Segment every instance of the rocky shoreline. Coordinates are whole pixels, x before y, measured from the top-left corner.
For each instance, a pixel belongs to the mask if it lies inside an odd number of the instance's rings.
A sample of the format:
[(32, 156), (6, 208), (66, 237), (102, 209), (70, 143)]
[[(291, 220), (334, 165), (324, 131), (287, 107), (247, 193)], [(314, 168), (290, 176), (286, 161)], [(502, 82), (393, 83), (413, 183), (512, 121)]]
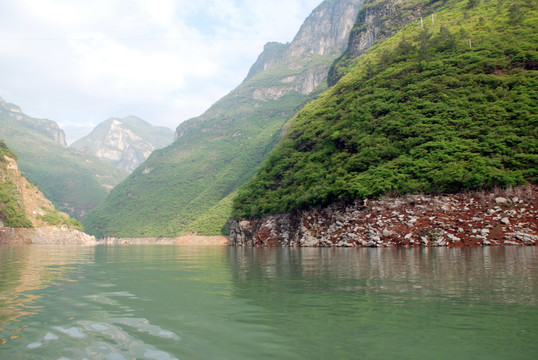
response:
[(399, 247), (438, 246), (458, 247), (469, 246), (503, 246), (507, 245), (530, 246), (538, 244), (538, 186), (527, 187), (486, 192), (482, 191), (448, 195), (411, 195), (374, 200), (356, 201), (351, 204), (337, 204), (324, 208), (317, 208), (293, 213), (270, 216), (259, 219), (235, 221), (232, 225), (230, 236), (230, 244), (234, 246), (277, 246), (300, 247)]
[(98, 243), (94, 237), (75, 229), (71, 229), (64, 225), (62, 226), (46, 226), (34, 228), (14, 228), (0, 227), (0, 244), (11, 245), (37, 244), (58, 245), (95, 245)]

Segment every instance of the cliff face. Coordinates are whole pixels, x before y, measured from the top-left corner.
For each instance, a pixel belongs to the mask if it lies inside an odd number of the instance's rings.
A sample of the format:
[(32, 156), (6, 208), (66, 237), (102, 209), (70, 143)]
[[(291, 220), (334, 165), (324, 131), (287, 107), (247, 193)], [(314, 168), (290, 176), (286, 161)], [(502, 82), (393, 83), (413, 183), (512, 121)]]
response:
[(101, 159), (109, 162), (118, 168), (126, 171), (131, 172), (150, 156), (154, 150), (162, 148), (170, 144), (173, 139), (173, 134), (171, 130), (163, 127), (155, 127), (148, 123), (136, 117), (128, 117), (123, 119), (113, 118), (106, 121), (100, 124), (88, 135), (72, 144), (70, 147), (90, 153)]
[(337, 204), (324, 208), (319, 208), (288, 214), (269, 216), (261, 219), (237, 221), (231, 226), (230, 243), (236, 246), (345, 247), (445, 246), (457, 247), (464, 246), (527, 245), (538, 245), (538, 186), (493, 192), (478, 192), (466, 194), (443, 196), (410, 195), (401, 197), (376, 200), (358, 201), (352, 204)]
[(352, 29), (349, 36), (349, 40), (346, 54), (330, 68), (328, 81), (330, 86), (334, 85), (346, 72), (345, 68), (350, 60), (358, 57), (374, 44), (378, 40), (389, 38), (405, 26), (412, 23), (420, 23), (421, 18), (430, 15), (448, 0), (421, 0), (414, 2), (403, 0), (366, 0), (357, 17), (357, 20)]
[[(263, 101), (280, 99), (293, 91), (305, 95), (312, 93), (326, 78), (331, 62), (346, 49), (349, 35), (364, 0), (328, 0), (320, 4), (305, 21), (290, 44), (268, 43), (256, 62), (252, 67), (243, 85), (234, 91), (236, 96), (244, 96)], [(253, 79), (257, 74), (258, 78)]]
[(299, 58), (303, 59), (316, 55), (340, 55), (346, 48), (350, 32), (355, 22), (357, 14), (363, 4), (364, 0), (354, 1), (329, 0), (324, 2), (317, 8), (312, 13), (305, 21), (294, 38), (285, 56), (291, 58)]
[(95, 244), (95, 238), (86, 234), (75, 228), (70, 223), (68, 215), (57, 211), (49, 200), (33, 185), (28, 182), (22, 175), (15, 160), (5, 156), (3, 161), (0, 165), (5, 167), (4, 175), (0, 180), (4, 182), (8, 181), (14, 185), (19, 204), (32, 224), (33, 228), (11, 228), (5, 227), (0, 222), (0, 243), (18, 244), (23, 243), (28, 244), (35, 243), (46, 244), (44, 243), (57, 244)]
[(49, 120), (32, 118), (24, 114), (19, 106), (6, 102), (0, 97), (0, 114), (11, 118), (26, 127), (35, 130), (49, 138), (55, 142), (65, 147), (67, 146), (64, 132), (56, 122)]

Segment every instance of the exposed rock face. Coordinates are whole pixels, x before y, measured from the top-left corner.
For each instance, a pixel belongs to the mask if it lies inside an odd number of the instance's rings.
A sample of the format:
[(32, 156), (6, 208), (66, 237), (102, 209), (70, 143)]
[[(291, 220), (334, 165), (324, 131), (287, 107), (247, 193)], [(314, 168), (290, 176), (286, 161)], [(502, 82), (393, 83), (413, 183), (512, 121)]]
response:
[(77, 141), (70, 146), (73, 148), (88, 152), (104, 160), (108, 161), (120, 169), (131, 172), (150, 156), (154, 150), (162, 148), (170, 144), (173, 139), (173, 134), (171, 130), (163, 127), (155, 127), (148, 123), (136, 117), (128, 117), (123, 119), (113, 118), (106, 121), (100, 124), (87, 136)]
[[(8, 180), (15, 184), (16, 191), (20, 196), (24, 210), (27, 216), (32, 223), (33, 228), (7, 228), (0, 224), (0, 244), (30, 244), (34, 243), (45, 244), (96, 244), (95, 238), (84, 233), (76, 229), (70, 228), (66, 225), (51, 226), (42, 218), (48, 213), (55, 210), (53, 204), (34, 186), (29, 183), (22, 175), (15, 160), (8, 157), (4, 157), (6, 161), (6, 179), (0, 179), (0, 181), (4, 181)], [(60, 212), (56, 212), (58, 215), (67, 219), (68, 215)]]
[(401, 12), (399, 11), (400, 5), (404, 0), (388, 0), (365, 6), (360, 12), (357, 21), (357, 25), (354, 30), (349, 39), (348, 51), (350, 57), (358, 57), (378, 39), (392, 35), (387, 29), (389, 23), (393, 29), (401, 29), (403, 26), (416, 20), (417, 16), (420, 16), (418, 12), (410, 14), (412, 16), (401, 17)]
[(6, 114), (13, 119), (22, 123), (26, 126), (35, 130), (46, 136), (64, 147), (67, 146), (64, 133), (56, 122), (45, 119), (38, 119), (32, 118), (24, 114), (19, 106), (6, 102), (0, 97), (0, 113)]
[[(419, 23), (421, 18), (432, 13), (434, 9), (443, 4), (447, 0), (435, 0), (414, 2), (406, 0), (366, 0), (363, 6), (358, 13), (357, 20), (350, 33), (346, 56), (339, 61), (345, 63), (346, 59), (350, 59), (358, 57), (378, 40), (390, 37), (407, 25), (415, 22)], [(328, 81), (330, 86), (334, 85), (340, 78), (343, 74), (337, 72), (335, 67), (338, 67), (338, 63), (331, 68)]]
[(340, 54), (346, 49), (349, 35), (352, 28), (355, 22), (357, 14), (363, 4), (363, 0), (354, 1), (332, 0), (324, 2), (313, 11), (303, 24), (291, 44), (285, 56), (292, 58), (302, 58), (309, 57), (313, 55), (329, 55)]
[(231, 244), (237, 246), (263, 246), (362, 247), (419, 246), (457, 246), (538, 245), (538, 185), (525, 188), (495, 192), (477, 192), (469, 194), (438, 196), (414, 195), (376, 200), (358, 201), (350, 205), (338, 204), (325, 208), (317, 208), (296, 213), (271, 216), (260, 219), (236, 221), (232, 226), (230, 237)]
[[(294, 91), (307, 96), (326, 79), (329, 68), (333, 60), (341, 54), (347, 47), (349, 35), (364, 0), (328, 0), (319, 5), (304, 22), (291, 44), (281, 44), (272, 42), (265, 45), (264, 50), (250, 70), (245, 82), (247, 86), (238, 88), (235, 92), (237, 96), (246, 96), (258, 100), (277, 100), (289, 93)], [(250, 84), (248, 80), (263, 72), (270, 72), (273, 67), (278, 66), (287, 69), (288, 74), (292, 69), (293, 75), (286, 75), (279, 79), (272, 79), (266, 87), (257, 82)], [(323, 60), (314, 60), (317, 56)], [(175, 139), (179, 137), (178, 132)], [(316, 61), (316, 65), (312, 64)]]

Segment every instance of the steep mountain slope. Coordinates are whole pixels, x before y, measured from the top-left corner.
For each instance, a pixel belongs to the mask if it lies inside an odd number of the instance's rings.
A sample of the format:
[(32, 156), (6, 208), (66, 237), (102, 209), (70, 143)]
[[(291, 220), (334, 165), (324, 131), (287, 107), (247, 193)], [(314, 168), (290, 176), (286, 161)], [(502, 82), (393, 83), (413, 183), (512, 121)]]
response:
[(38, 185), (45, 195), (49, 199), (59, 208), (74, 217), (79, 219), (106, 197), (111, 188), (125, 178), (126, 173), (92, 156), (73, 149), (66, 148), (63, 133), (55, 122), (31, 118), (23, 113), (19, 108), (0, 99), (0, 138), (3, 138), (7, 145), (19, 155), (19, 166), (30, 181)]
[(219, 233), (229, 217), (232, 194), (240, 186), (251, 178), (255, 170), (278, 139), (283, 124), (303, 106), (324, 88), (328, 68), (336, 57), (346, 48), (348, 36), (363, 0), (328, 0), (313, 11), (291, 44), (268, 43), (243, 83), (200, 116), (183, 123), (176, 129), (176, 140), (170, 147), (155, 152), (121, 184), (113, 190), (107, 200), (88, 216), (85, 222), (86, 229), (97, 236), (171, 236), (184, 232)]
[(86, 244), (95, 243), (95, 239), (81, 232), (82, 227), (79, 222), (71, 218), (66, 214), (57, 211), (49, 200), (48, 201), (37, 188), (29, 183), (21, 174), (16, 161), (17, 156), (6, 146), (4, 142), (0, 140), (0, 244), (5, 243), (82, 243)]
[(139, 118), (131, 116), (122, 119), (116, 118), (112, 118), (105, 121), (100, 124), (88, 135), (75, 142), (69, 147), (92, 154), (99, 158), (108, 162), (124, 171), (131, 172), (149, 157), (154, 150), (162, 148), (172, 143), (174, 137), (173, 133), (170, 129), (163, 127), (156, 127)]
[[(288, 213), (339, 202), (350, 203), (354, 200), (409, 193), (450, 193), (538, 182), (538, 51), (538, 12), (535, 1), (467, 1), (449, 0), (433, 15), (414, 23), (355, 57), (349, 57), (345, 66), (349, 72), (316, 101), (306, 106), (293, 120), (287, 133), (249, 184), (241, 189), (234, 203), (234, 215), (238, 218), (249, 218), (278, 213)], [(410, 0), (401, 4), (416, 7), (417, 11), (433, 1)], [(364, 28), (364, 17), (359, 14), (357, 28)], [(380, 1), (369, 1), (373, 5), (379, 5)], [(352, 35), (349, 43), (357, 41)]]

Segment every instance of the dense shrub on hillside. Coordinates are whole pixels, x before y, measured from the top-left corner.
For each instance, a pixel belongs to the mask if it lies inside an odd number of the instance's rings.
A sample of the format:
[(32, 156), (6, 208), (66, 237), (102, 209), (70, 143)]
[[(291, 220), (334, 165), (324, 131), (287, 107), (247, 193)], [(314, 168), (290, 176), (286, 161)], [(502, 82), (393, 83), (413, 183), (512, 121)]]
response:
[(448, 2), (448, 9), (438, 13), (435, 24), (413, 25), (359, 57), (352, 71), (317, 101), (304, 108), (293, 121), (285, 139), (274, 150), (251, 182), (241, 189), (234, 203), (234, 216), (238, 218), (258, 216), (360, 198), (371, 198), (389, 194), (455, 192), (520, 184), (538, 181), (538, 55), (536, 48), (538, 33), (537, 12), (531, 1), (515, 2), (521, 8), (525, 8), (524, 15), (515, 22), (512, 8), (503, 2), (483, 1), (468, 7), (466, 1)]
[(7, 147), (3, 140), (0, 140), (0, 222), (7, 227), (32, 227), (32, 224), (26, 215), (20, 203), (18, 195), (15, 186), (12, 181), (8, 178), (6, 168), (4, 156), (5, 155), (16, 160), (17, 156), (13, 151)]

